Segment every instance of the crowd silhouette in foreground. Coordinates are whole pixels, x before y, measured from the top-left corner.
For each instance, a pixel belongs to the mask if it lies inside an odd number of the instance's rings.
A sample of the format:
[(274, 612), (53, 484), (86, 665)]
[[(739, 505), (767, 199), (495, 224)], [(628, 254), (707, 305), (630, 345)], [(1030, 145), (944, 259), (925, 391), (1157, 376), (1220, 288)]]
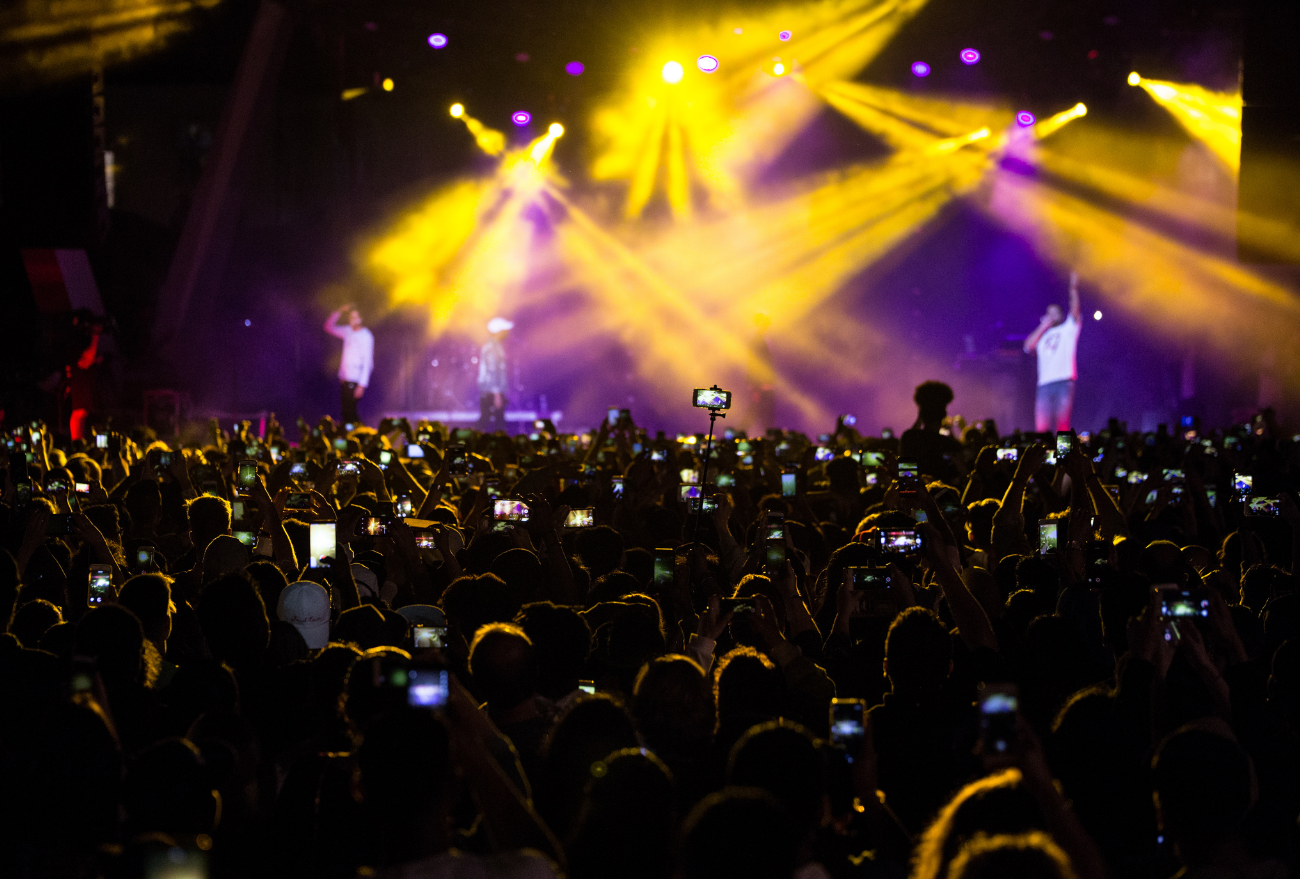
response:
[(0, 596), (0, 874), (10, 877), (497, 877), (1051, 879), (1286, 876), (1300, 860), (1300, 596), (1296, 592), (1300, 443), (1267, 412), (1211, 431), (1192, 421), (1144, 435), (1116, 421), (1090, 434), (998, 436), (996, 425), (943, 417), (950, 390), (929, 382), (916, 393), (925, 417), (901, 437), (863, 437), (843, 418), (831, 435), (665, 436), (640, 430), (624, 410), (587, 434), (566, 435), (545, 421), (519, 437), (387, 420), (375, 427), (320, 422), (254, 436), (247, 423), (161, 440), (148, 431), (93, 427), (89, 439), (67, 443), (38, 423), (7, 427)]

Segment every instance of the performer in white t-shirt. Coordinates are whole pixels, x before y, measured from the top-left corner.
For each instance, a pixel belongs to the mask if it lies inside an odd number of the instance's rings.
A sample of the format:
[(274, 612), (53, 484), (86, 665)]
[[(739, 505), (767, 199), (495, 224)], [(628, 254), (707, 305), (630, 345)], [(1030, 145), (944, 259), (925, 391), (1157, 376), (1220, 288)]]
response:
[[(358, 424), (357, 401), (362, 397), (367, 386), (373, 367), (374, 337), (370, 330), (363, 326), (361, 314), (350, 303), (334, 311), (325, 322), (324, 331), (344, 341), (338, 376), (340, 381), (341, 415), (344, 424)], [(339, 319), (347, 315), (347, 325), (339, 325)]]
[(1038, 382), (1035, 405), (1035, 425), (1039, 433), (1070, 430), (1075, 383), (1077, 378), (1076, 351), (1081, 325), (1081, 308), (1078, 290), (1078, 272), (1072, 272), (1070, 276), (1069, 299), (1069, 315), (1065, 316), (1060, 306), (1054, 303), (1049, 305), (1038, 326), (1024, 342), (1025, 353), (1037, 353)]

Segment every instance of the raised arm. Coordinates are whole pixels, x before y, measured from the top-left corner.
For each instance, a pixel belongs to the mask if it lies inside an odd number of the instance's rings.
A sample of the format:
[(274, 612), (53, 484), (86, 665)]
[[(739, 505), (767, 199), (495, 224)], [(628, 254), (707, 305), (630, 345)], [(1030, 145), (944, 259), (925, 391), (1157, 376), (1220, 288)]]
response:
[(1072, 271), (1070, 276), (1069, 297), (1069, 308), (1070, 316), (1075, 320), (1076, 324), (1081, 322), (1081, 304), (1078, 289), (1078, 271)]
[(348, 306), (345, 305), (333, 311), (329, 316), (325, 322), (323, 328), (326, 333), (341, 338), (344, 336), (337, 324), (342, 313)]
[(1049, 318), (1044, 316), (1037, 328), (1026, 338), (1023, 347), (1025, 353), (1035, 353), (1037, 346), (1043, 335), (1047, 330), (1051, 329), (1052, 325)]

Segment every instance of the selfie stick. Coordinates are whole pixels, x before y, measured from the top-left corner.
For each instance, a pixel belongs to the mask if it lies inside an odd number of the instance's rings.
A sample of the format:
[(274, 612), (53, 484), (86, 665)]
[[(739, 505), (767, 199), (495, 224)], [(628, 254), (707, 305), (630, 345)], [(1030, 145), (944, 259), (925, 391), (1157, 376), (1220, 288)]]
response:
[[(721, 418), (725, 419), (726, 415), (719, 408), (709, 407), (710, 425), (704, 456), (704, 464), (701, 472), (699, 508), (696, 514), (696, 519), (694, 533), (692, 541), (692, 552), (698, 544), (698, 536), (701, 522), (704, 512), (704, 500), (707, 483), (707, 475), (711, 450), (711, 445), (716, 419)], [(716, 384), (709, 389), (719, 391), (721, 390)]]

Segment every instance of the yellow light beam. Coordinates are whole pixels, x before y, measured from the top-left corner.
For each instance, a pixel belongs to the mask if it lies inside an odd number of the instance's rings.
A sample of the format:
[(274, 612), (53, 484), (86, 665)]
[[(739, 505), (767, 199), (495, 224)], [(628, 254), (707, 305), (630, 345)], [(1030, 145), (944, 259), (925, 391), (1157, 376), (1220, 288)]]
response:
[(1128, 76), (1129, 85), (1143, 88), (1155, 101), (1167, 109), (1191, 136), (1202, 142), (1235, 173), (1240, 169), (1241, 117), (1242, 100), (1240, 95), (1213, 92), (1195, 84), (1182, 84), (1144, 78), (1135, 72)]
[(1073, 107), (1055, 114), (1047, 119), (1041, 120), (1034, 125), (1033, 130), (1036, 137), (1041, 140), (1047, 138), (1073, 120), (1081, 118), (1087, 114), (1086, 106), (1081, 101)]
[(501, 132), (487, 127), (481, 122), (467, 113), (463, 104), (457, 103), (450, 108), (450, 115), (461, 120), (474, 137), (477, 145), (487, 154), (491, 156), (499, 156), (505, 152), (505, 135)]

